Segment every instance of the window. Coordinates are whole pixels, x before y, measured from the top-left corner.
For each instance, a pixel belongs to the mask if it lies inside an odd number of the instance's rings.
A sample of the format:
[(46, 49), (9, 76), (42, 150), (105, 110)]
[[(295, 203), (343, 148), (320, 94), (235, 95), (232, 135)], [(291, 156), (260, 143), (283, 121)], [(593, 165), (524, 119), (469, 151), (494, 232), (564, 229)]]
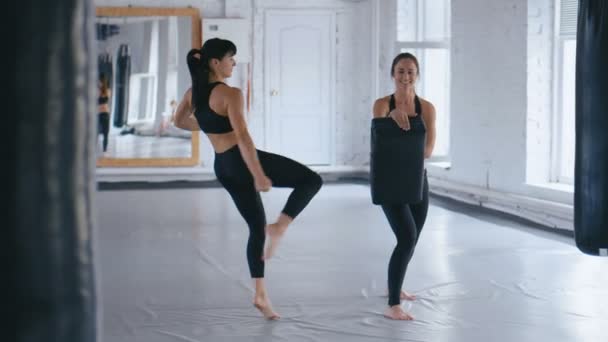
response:
[(437, 114), (437, 137), (433, 156), (435, 160), (446, 160), (449, 153), (449, 122), (450, 118), (449, 111), (450, 57), (449, 43), (450, 37), (450, 0), (397, 0), (397, 33), (396, 52), (410, 52), (418, 58), (420, 65), (420, 78), (417, 88), (418, 94), (434, 104)]
[(128, 124), (131, 125), (139, 123), (150, 122), (154, 122), (154, 117), (156, 105), (155, 101), (157, 89), (157, 79), (155, 74), (142, 73), (130, 74), (129, 85), (128, 118)]
[(132, 73), (129, 80), (128, 115), (128, 124), (131, 125), (139, 123), (153, 123), (155, 119), (157, 107), (156, 99), (158, 92), (159, 53), (160, 42), (160, 20), (156, 20), (144, 25), (149, 32), (149, 41), (144, 41), (144, 44), (148, 44), (150, 52), (148, 58), (147, 67), (144, 62), (144, 68), (147, 72)]
[(551, 181), (561, 183), (572, 184), (574, 179), (575, 133), (575, 76), (576, 54), (576, 32), (578, 0), (560, 0), (556, 7), (556, 12), (558, 26), (556, 27), (555, 44), (556, 66), (554, 70), (556, 83), (555, 88), (555, 103), (556, 112), (554, 118), (552, 146), (552, 172)]

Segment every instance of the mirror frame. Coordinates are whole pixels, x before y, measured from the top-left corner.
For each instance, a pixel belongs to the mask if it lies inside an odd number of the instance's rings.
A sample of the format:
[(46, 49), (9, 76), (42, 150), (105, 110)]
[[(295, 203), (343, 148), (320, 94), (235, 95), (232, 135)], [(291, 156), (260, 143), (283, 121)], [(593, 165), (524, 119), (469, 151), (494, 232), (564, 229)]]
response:
[[(180, 8), (174, 7), (97, 7), (95, 13), (96, 17), (127, 17), (150, 16), (184, 16), (191, 17), (192, 48), (200, 48), (202, 45), (202, 23), (199, 9), (189, 7)], [(199, 131), (193, 131), (191, 138), (191, 156), (188, 158), (125, 158), (100, 157), (96, 159), (96, 167), (151, 167), (155, 166), (170, 167), (195, 166), (199, 164), (200, 156), (200, 149), (199, 144), (200, 136)]]

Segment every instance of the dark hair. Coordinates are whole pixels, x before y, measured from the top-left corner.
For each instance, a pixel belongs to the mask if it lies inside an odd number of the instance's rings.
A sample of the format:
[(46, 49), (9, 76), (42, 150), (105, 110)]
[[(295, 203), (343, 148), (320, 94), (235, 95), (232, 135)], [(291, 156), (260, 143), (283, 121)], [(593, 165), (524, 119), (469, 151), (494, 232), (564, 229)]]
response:
[[(193, 49), (188, 52), (187, 57), (187, 62), (192, 80), (192, 101), (195, 108), (199, 108), (199, 101), (207, 101), (205, 94), (209, 83), (209, 78), (211, 71), (209, 67), (209, 62), (213, 59), (222, 59), (228, 55), (232, 56), (236, 54), (237, 50), (235, 44), (228, 40), (217, 38), (213, 38), (206, 41), (201, 49)], [(194, 56), (199, 54), (198, 58)]]
[(391, 77), (394, 76), (395, 67), (397, 63), (403, 59), (411, 59), (414, 63), (416, 66), (417, 70), (417, 74), (419, 77), (420, 73), (420, 69), (419, 64), (417, 59), (413, 54), (409, 53), (399, 53), (394, 59), (392, 63), (390, 75)]

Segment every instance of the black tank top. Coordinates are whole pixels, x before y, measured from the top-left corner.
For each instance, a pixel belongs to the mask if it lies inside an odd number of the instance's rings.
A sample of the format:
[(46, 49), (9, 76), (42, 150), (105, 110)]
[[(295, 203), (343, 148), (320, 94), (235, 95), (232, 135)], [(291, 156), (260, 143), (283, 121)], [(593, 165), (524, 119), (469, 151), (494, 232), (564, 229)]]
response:
[(219, 134), (231, 132), (233, 130), (228, 117), (218, 114), (211, 109), (209, 105), (209, 100), (211, 92), (216, 86), (224, 82), (215, 82), (208, 85), (208, 89), (204, 95), (206, 100), (202, 102), (203, 106), (196, 109), (194, 114), (202, 131), (206, 133)]
[[(415, 111), (418, 115), (414, 117), (409, 117), (409, 120), (421, 120), (422, 111), (421, 107), (421, 103), (417, 95), (416, 95), (414, 100), (415, 104)], [(386, 116), (388, 116), (392, 110), (396, 109), (396, 104), (394, 96), (394, 94), (392, 94), (390, 98), (389, 105), (389, 111)]]

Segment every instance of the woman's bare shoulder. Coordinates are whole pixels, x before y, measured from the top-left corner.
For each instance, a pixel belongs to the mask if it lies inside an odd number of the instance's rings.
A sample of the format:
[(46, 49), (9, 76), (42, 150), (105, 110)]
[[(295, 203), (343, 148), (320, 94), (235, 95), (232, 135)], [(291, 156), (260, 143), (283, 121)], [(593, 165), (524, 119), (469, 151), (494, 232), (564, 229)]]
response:
[(238, 93), (240, 93), (240, 89), (236, 87), (233, 87), (224, 83), (220, 83), (212, 89), (212, 93), (218, 93), (225, 96), (233, 96)]
[(237, 87), (233, 87), (225, 84), (220, 84), (217, 88), (221, 95), (225, 97), (227, 100), (232, 101), (240, 101), (243, 97), (243, 95), (241, 89)]
[(386, 97), (382, 97), (375, 100), (373, 108), (373, 113), (374, 117), (382, 117), (386, 115), (388, 113), (389, 107), (390, 96), (384, 96)]
[(375, 103), (384, 103), (388, 104), (390, 100), (390, 95), (386, 95), (388, 96), (381, 97), (375, 100)]
[(418, 97), (421, 103), (423, 113), (433, 113), (435, 112), (435, 108), (433, 104), (429, 101), (419, 96)]

